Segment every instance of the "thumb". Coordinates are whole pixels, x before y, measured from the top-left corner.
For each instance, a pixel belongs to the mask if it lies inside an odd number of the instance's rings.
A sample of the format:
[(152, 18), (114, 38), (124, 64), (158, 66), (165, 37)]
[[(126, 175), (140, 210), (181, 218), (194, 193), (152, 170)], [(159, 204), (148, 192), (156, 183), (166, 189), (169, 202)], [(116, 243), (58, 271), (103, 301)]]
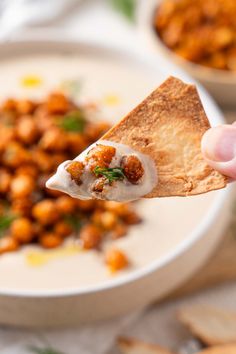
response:
[(203, 156), (211, 167), (217, 170), (221, 173), (235, 180), (236, 178), (236, 125), (234, 124), (232, 125), (223, 125), (212, 128), (207, 131), (204, 135), (202, 139), (202, 144), (201, 144)]

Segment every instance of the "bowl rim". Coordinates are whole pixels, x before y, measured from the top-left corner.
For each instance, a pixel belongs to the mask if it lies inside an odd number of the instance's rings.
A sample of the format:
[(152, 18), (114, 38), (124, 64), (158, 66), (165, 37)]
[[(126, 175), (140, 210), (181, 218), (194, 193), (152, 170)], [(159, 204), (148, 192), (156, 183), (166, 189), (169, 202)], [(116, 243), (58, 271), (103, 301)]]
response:
[[(168, 251), (164, 255), (140, 268), (132, 270), (126, 274), (94, 285), (90, 285), (81, 287), (77, 286), (71, 288), (52, 290), (25, 290), (19, 289), (19, 290), (4, 288), (0, 289), (0, 296), (38, 298), (56, 298), (81, 295), (90, 294), (117, 288), (136, 281), (140, 278), (145, 277), (170, 263), (186, 251), (199, 240), (204, 236), (205, 231), (209, 229), (220, 211), (222, 206), (228, 198), (232, 188), (228, 185), (225, 189), (218, 191), (209, 208), (208, 211), (197, 227), (189, 234), (187, 238), (183, 240), (173, 249)], [(46, 35), (43, 32), (38, 35), (32, 33), (28, 35), (0, 44), (0, 48), (10, 48), (14, 50), (14, 47), (35, 46), (48, 46), (62, 49), (66, 47), (89, 48), (93, 50), (106, 52), (118, 56), (123, 55), (127, 56), (136, 61), (144, 61), (146, 65), (153, 68), (162, 67), (167, 76), (173, 71), (175, 75), (179, 75), (183, 79), (189, 82), (197, 83), (180, 69), (164, 58), (160, 57), (157, 62), (156, 58), (142, 51), (138, 52), (140, 57), (136, 58), (137, 50), (125, 49), (117, 45), (108, 45), (89, 39), (79, 39), (72, 36), (63, 35), (63, 41), (61, 36), (54, 32), (49, 33), (47, 30)], [(224, 119), (222, 114), (219, 109), (210, 96), (201, 85), (198, 84), (198, 89), (206, 106), (207, 104), (218, 124), (224, 123)]]
[(224, 70), (217, 69), (208, 67), (192, 62), (181, 57), (176, 54), (163, 43), (157, 34), (152, 23), (153, 16), (155, 11), (162, 0), (140, 0), (137, 5), (136, 14), (136, 20), (140, 34), (140, 37), (142, 37), (143, 41), (147, 43), (149, 47), (154, 52), (164, 56), (169, 59), (173, 61), (199, 80), (230, 85), (235, 86), (236, 82), (236, 72)]

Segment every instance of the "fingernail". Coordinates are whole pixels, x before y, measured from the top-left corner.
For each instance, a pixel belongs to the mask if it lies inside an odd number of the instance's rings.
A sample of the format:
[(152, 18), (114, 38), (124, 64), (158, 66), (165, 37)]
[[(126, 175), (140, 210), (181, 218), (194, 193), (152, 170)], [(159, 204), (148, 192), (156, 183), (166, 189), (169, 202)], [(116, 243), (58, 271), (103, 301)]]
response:
[(236, 125), (223, 125), (221, 126), (215, 127), (208, 130), (204, 135), (202, 139), (202, 152), (205, 157), (210, 160), (218, 162), (226, 162), (230, 161), (236, 157)]

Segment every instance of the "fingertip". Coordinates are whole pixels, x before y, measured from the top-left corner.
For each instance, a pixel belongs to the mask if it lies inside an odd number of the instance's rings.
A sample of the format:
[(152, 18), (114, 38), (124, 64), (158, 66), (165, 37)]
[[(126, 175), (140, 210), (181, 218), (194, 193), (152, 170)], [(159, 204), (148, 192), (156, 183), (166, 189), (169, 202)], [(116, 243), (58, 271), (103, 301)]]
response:
[(236, 156), (236, 125), (222, 125), (215, 127), (211, 128), (207, 131), (205, 133), (202, 138), (201, 145), (202, 154), (206, 159), (217, 162), (227, 162), (233, 160)]

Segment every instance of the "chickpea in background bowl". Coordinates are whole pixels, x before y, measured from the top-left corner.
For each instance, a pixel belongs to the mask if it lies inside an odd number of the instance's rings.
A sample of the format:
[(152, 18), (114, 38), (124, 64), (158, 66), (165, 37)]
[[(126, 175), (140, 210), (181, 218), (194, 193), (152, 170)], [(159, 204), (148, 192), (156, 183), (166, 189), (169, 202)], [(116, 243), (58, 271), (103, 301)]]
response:
[[(138, 223), (140, 219), (133, 209), (130, 204), (125, 204), (90, 200), (86, 201), (76, 200), (62, 193), (49, 190), (45, 187), (45, 182), (55, 171), (58, 165), (65, 160), (72, 159), (100, 137), (110, 127), (104, 122), (89, 122), (85, 108), (78, 106), (62, 93), (51, 93), (43, 102), (37, 102), (30, 100), (23, 100), (7, 99), (0, 108), (0, 129), (1, 133), (0, 146), (0, 255), (4, 253), (18, 250), (21, 246), (32, 243), (36, 243), (44, 248), (49, 249), (62, 245), (65, 239), (73, 234), (84, 250), (101, 248), (106, 237), (116, 239), (125, 235), (130, 225)], [(105, 261), (112, 270), (117, 270), (125, 267), (128, 263), (126, 256), (119, 250), (112, 249), (104, 256)]]
[(223, 70), (229, 70), (236, 71), (236, 2), (232, 0), (164, 0), (160, 5), (156, 11), (154, 21), (155, 28), (160, 38), (166, 46), (176, 54), (187, 60), (207, 67)]

